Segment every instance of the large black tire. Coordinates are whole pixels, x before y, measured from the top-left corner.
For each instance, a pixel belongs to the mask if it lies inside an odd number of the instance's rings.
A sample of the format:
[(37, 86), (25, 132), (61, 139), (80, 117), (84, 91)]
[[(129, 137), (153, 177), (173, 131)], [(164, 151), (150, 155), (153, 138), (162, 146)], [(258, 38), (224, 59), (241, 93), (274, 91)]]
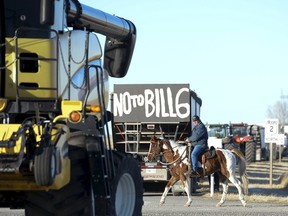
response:
[(246, 142), (245, 149), (245, 155), (246, 161), (247, 163), (251, 163), (256, 161), (256, 143), (254, 142)]
[(225, 145), (224, 143), (224, 147), (223, 145), (224, 149), (226, 149), (230, 150), (235, 148), (239, 149), (239, 144), (237, 143), (226, 143)]
[(265, 148), (262, 148), (261, 151), (261, 161), (269, 161), (269, 149)]
[(140, 169), (136, 160), (132, 156), (132, 155), (119, 152), (113, 151), (115, 169), (116, 171), (116, 175), (112, 182), (111, 189), (111, 201), (115, 206), (115, 216), (138, 216), (142, 215), (142, 207), (144, 203), (143, 198), (143, 190), (144, 192), (143, 184), (143, 180)]
[[(94, 203), (92, 202), (93, 198), (92, 186), (90, 176), (89, 164), (87, 152), (85, 149), (76, 147), (69, 147), (69, 156), (71, 160), (71, 178), (70, 183), (60, 190), (52, 190), (45, 192), (33, 192), (27, 193), (27, 197), (25, 205), (25, 215), (30, 216), (80, 216), (110, 215), (115, 216), (141, 215), (143, 202), (143, 182), (140, 170), (136, 161), (131, 155), (127, 155), (123, 153), (113, 152), (114, 158), (114, 163), (116, 174), (115, 178), (111, 181), (111, 199), (107, 200), (109, 207), (106, 212), (99, 202)], [(97, 209), (101, 209), (101, 213), (97, 213)], [(93, 209), (96, 209), (95, 215)]]
[(286, 145), (283, 149), (282, 154), (281, 152), (282, 158), (284, 157), (288, 157), (288, 148)]

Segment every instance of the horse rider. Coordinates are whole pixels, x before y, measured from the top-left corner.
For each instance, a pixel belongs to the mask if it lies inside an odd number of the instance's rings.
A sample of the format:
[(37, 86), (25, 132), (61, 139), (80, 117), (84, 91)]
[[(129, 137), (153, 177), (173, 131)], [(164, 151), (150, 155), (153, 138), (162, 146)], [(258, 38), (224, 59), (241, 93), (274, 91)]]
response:
[(190, 177), (198, 177), (201, 175), (197, 172), (198, 166), (198, 159), (201, 154), (205, 151), (208, 146), (208, 134), (206, 126), (205, 126), (197, 115), (194, 115), (192, 118), (194, 126), (194, 127), (192, 131), (192, 135), (184, 140), (187, 145), (191, 143), (192, 146), (194, 147), (191, 153), (191, 158), (192, 168), (191, 172)]

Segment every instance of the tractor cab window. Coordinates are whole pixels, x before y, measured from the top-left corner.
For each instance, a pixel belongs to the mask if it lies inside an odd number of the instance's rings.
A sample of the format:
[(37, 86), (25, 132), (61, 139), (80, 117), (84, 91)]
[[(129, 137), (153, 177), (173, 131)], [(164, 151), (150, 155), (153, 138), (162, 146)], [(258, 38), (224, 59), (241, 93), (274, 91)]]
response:
[(247, 129), (247, 127), (234, 127), (232, 131), (232, 133), (235, 137), (236, 135), (239, 136), (246, 136), (248, 134)]
[[(96, 87), (100, 84), (100, 85), (108, 81), (108, 75), (106, 71), (101, 70), (100, 63), (100, 59), (89, 62), (90, 68), (89, 67), (89, 72), (85, 72), (85, 68), (84, 65), (73, 75), (71, 83), (74, 90), (76, 90), (78, 96), (76, 97), (80, 100), (84, 100), (87, 93), (87, 84), (86, 80), (86, 76), (90, 76), (88, 77), (87, 77), (89, 80), (90, 92), (96, 89)], [(99, 82), (101, 82), (100, 83), (96, 83)]]
[(209, 137), (224, 138), (225, 136), (225, 129), (220, 126), (218, 127), (209, 127), (208, 130), (208, 135)]

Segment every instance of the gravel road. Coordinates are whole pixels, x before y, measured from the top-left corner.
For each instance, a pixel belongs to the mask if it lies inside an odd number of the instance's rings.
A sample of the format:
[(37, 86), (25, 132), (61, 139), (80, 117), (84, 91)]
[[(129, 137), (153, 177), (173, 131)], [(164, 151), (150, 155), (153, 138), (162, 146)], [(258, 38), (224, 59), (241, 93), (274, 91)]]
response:
[(221, 216), (258, 216), (281, 216), (287, 215), (288, 209), (288, 203), (269, 203), (265, 202), (261, 203), (257, 202), (248, 202), (246, 207), (243, 207), (239, 200), (230, 200), (228, 199), (222, 207), (214, 207), (219, 200), (220, 199), (201, 197), (203, 196), (193, 196), (193, 201), (190, 207), (184, 207), (184, 205), (187, 200), (187, 196), (168, 196), (165, 204), (161, 206), (159, 205), (160, 195), (144, 196), (144, 205), (142, 211), (142, 216), (184, 216), (193, 215), (202, 216), (206, 215)]
[(238, 199), (238, 194), (234, 186), (229, 186), (228, 196), (225, 204), (221, 207), (214, 206), (220, 201), (222, 191), (220, 185), (220, 192), (215, 194), (211, 198), (207, 179), (202, 180), (199, 185), (198, 193), (192, 195), (193, 202), (190, 207), (183, 207), (187, 200), (186, 195), (180, 196), (173, 196), (171, 193), (166, 199), (166, 203), (161, 206), (159, 204), (161, 193), (146, 193), (144, 197), (143, 216), (177, 216), (196, 215), (202, 216), (206, 215), (221, 216), (278, 216), (287, 215), (288, 209), (288, 180), (286, 180), (286, 187), (283, 187), (283, 175), (288, 174), (288, 158), (286, 157), (281, 162), (274, 161), (272, 165), (273, 170), (272, 181), (272, 185), (270, 185), (270, 161), (263, 161), (249, 164), (247, 167), (247, 171), (250, 183), (249, 186), (249, 195), (247, 198), (247, 206), (243, 207)]

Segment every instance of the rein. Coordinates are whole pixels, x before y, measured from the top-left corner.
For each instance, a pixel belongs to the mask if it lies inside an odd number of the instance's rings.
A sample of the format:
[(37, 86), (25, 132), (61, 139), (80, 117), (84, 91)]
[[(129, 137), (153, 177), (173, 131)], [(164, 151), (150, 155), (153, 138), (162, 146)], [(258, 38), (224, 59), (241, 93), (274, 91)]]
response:
[(175, 160), (171, 162), (167, 163), (166, 163), (159, 161), (160, 164), (165, 165), (171, 165), (178, 161), (183, 155), (186, 151), (187, 150), (183, 151), (183, 153)]

